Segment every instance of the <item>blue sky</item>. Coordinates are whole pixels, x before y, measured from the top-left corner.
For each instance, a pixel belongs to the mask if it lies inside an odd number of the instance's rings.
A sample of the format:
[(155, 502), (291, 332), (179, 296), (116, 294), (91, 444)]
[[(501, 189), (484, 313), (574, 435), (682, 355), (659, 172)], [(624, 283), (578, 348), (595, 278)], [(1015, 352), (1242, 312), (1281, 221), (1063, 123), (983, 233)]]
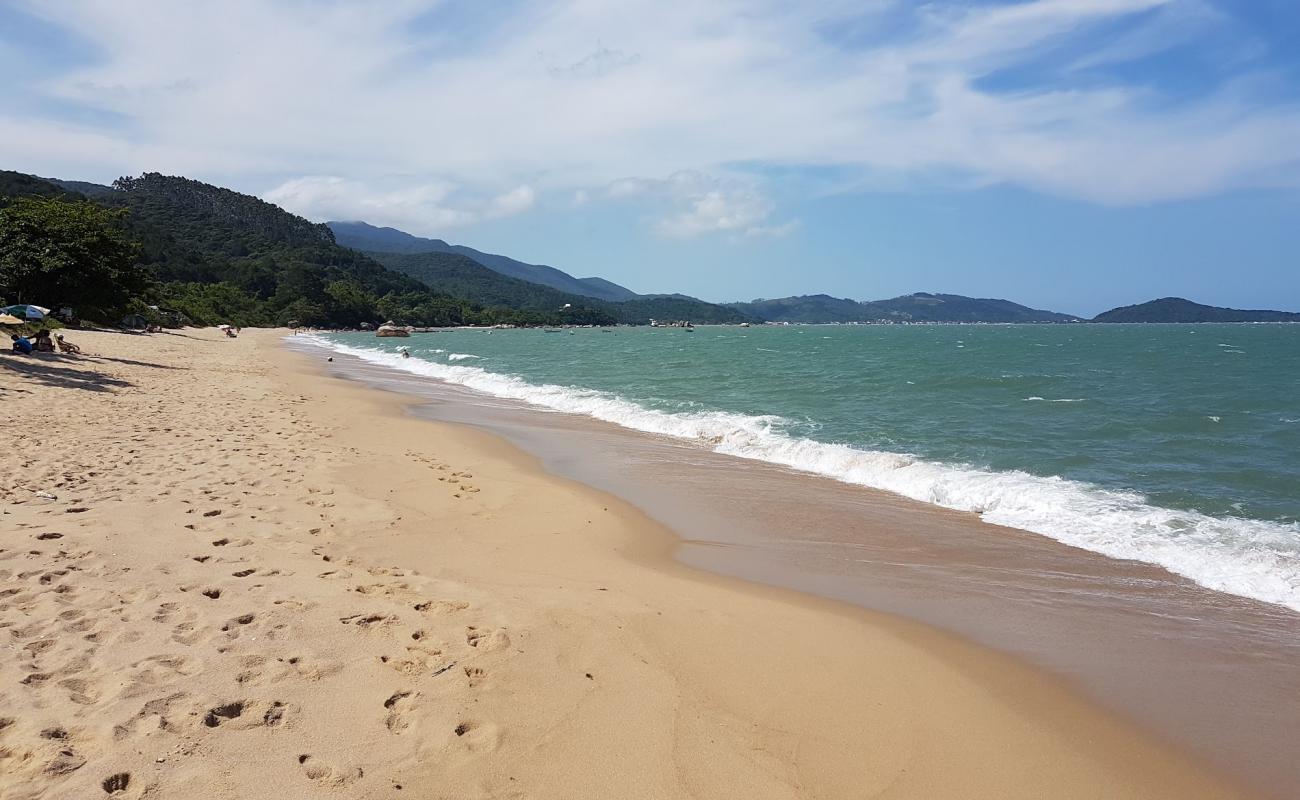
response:
[(392, 0), (383, 4), (242, 0), (219, 3), (0, 0), (0, 166), (43, 175), (103, 181), (148, 170), (182, 174), (262, 196), (313, 219), (361, 219), (617, 281), (639, 291), (680, 291), (719, 301), (818, 292), (869, 300), (919, 290), (995, 296), (1082, 315), (1171, 293), (1214, 304), (1300, 309), (1300, 5), (1292, 0), (1054, 0), (659, 3)]

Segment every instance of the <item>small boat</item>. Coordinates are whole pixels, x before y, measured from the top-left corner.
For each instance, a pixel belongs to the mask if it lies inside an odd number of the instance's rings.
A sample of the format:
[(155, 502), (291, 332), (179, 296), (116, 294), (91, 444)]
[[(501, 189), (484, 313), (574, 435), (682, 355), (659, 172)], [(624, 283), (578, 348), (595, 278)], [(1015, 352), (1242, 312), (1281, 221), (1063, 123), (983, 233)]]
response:
[(375, 336), (383, 338), (396, 337), (404, 338), (410, 336), (412, 328), (408, 327), (398, 326), (390, 320), (377, 328)]
[(561, 329), (545, 329), (544, 332), (551, 333), (561, 333), (564, 331)]

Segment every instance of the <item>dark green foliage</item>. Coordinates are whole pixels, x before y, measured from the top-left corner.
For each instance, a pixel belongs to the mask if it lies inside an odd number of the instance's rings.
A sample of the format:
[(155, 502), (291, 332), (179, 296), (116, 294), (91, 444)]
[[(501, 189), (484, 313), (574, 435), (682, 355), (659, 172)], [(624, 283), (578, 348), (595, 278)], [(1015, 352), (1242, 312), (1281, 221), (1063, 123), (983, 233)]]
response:
[[(131, 299), (131, 310), (164, 320), (183, 318), (199, 324), (228, 323), (241, 326), (282, 325), (294, 321), (307, 326), (344, 327), (387, 320), (422, 326), (473, 324), (554, 324), (585, 319), (579, 314), (557, 310), (519, 311), (503, 307), (490, 308), (432, 290), (421, 281), (387, 269), (359, 252), (337, 245), (331, 231), (253, 197), (183, 178), (148, 173), (137, 178), (122, 178), (111, 187), (64, 181), (56, 183), (15, 172), (0, 172), (0, 208), (52, 201), (105, 215), (134, 247), (136, 269), (112, 281), (120, 295), (99, 301)], [(74, 283), (60, 278), (57, 292), (46, 288), (33, 302), (86, 305), (91, 312), (101, 307), (78, 297)], [(12, 248), (26, 259), (35, 251), (25, 243)], [(17, 289), (0, 283), (0, 290), (10, 295)], [(89, 202), (73, 188), (84, 190), (94, 201)]]
[(768, 300), (756, 300), (746, 303), (735, 303), (727, 305), (766, 321), (801, 323), (856, 322), (865, 321), (865, 311), (861, 303), (853, 300), (836, 298), (822, 294)]
[[(354, 326), (362, 322), (382, 321), (377, 299), (391, 293), (423, 290), (416, 282), (387, 270), (353, 251), (335, 245), (331, 232), (259, 199), (187, 179), (148, 174), (135, 178), (122, 178), (113, 185), (117, 191), (101, 200), (129, 211), (130, 226), (142, 243), (142, 260), (161, 284), (157, 291), (158, 304), (180, 311), (199, 323), (227, 322), (238, 325), (280, 324), (294, 318), (305, 325)], [(403, 320), (412, 324), (426, 324), (422, 319)]]
[(566, 316), (576, 324), (610, 325), (618, 321), (614, 315), (600, 310), (606, 305), (595, 299), (568, 294), (554, 289), (501, 275), (463, 255), (441, 252), (410, 254), (376, 253), (367, 254), (388, 268), (412, 277), (440, 292), (465, 298), (485, 306), (510, 308), (534, 313), (539, 318), (558, 319), (557, 315)]
[(0, 170), (0, 208), (17, 197), (61, 197), (73, 199), (78, 197), (77, 193), (35, 176), (6, 170)]
[(56, 308), (70, 305), (82, 316), (110, 314), (123, 309), (132, 298), (144, 290), (148, 278), (136, 259), (138, 249), (123, 225), (124, 212), (107, 209), (90, 202), (51, 196), (35, 186), (39, 196), (16, 197), (0, 210), (0, 296), (5, 303), (30, 302)]
[(681, 320), (704, 324), (730, 324), (757, 320), (753, 316), (727, 306), (709, 303), (683, 295), (641, 295), (638, 299), (608, 304), (609, 308), (617, 315), (620, 321), (632, 324), (641, 324), (653, 319), (661, 321), (676, 321)]
[(1300, 322), (1300, 313), (1265, 310), (1241, 310), (1203, 305), (1181, 298), (1167, 297), (1136, 305), (1117, 308), (1103, 313), (1094, 318), (1094, 322), (1190, 323), (1209, 322)]
[[(277, 321), (257, 299), (233, 284), (224, 282), (208, 283), (174, 281), (160, 284), (151, 297), (159, 307), (178, 312), (191, 321), (202, 324), (211, 324), (215, 320), (231, 320), (234, 324), (251, 327), (272, 325)], [(323, 324), (326, 319), (323, 307), (317, 307), (317, 314), (312, 324)]]

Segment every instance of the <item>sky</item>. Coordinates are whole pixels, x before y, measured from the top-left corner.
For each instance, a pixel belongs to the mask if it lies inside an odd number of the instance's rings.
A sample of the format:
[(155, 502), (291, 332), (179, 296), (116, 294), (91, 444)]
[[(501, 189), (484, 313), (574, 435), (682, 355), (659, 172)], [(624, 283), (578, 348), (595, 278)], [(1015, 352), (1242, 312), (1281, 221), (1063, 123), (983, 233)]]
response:
[(97, 183), (147, 171), (182, 175), (254, 194), (313, 220), (357, 219), (612, 280), (641, 292), (682, 292), (718, 301), (817, 293), (871, 300), (922, 290), (995, 297), (1088, 316), (1111, 307), (1173, 294), (1216, 305), (1300, 310), (1300, 2), (1293, 0), (894, 0), (676, 3), (603, 0), (389, 0), (385, 2), (64, 0), (0, 2), (0, 168)]

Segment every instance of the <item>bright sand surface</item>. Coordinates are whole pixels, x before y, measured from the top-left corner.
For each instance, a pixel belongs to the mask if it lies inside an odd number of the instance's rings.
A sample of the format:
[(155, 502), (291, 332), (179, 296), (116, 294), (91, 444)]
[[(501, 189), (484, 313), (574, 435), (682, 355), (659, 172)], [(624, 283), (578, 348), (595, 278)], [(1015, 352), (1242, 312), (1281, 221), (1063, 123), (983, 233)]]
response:
[(690, 569), (671, 560), (672, 534), (622, 501), (543, 471), (535, 460), (486, 433), (409, 417), (401, 398), (327, 376), (305, 357), (283, 350), (278, 332), (246, 331), (238, 340), (194, 330), (157, 335), (70, 334), (90, 355), (81, 358), (0, 356), (0, 393), (7, 409), (0, 450), (0, 798), (44, 797), (789, 798), (1218, 798), (1242, 795), (1177, 752), (1079, 699), (1054, 679), (1004, 656), (894, 617)]

